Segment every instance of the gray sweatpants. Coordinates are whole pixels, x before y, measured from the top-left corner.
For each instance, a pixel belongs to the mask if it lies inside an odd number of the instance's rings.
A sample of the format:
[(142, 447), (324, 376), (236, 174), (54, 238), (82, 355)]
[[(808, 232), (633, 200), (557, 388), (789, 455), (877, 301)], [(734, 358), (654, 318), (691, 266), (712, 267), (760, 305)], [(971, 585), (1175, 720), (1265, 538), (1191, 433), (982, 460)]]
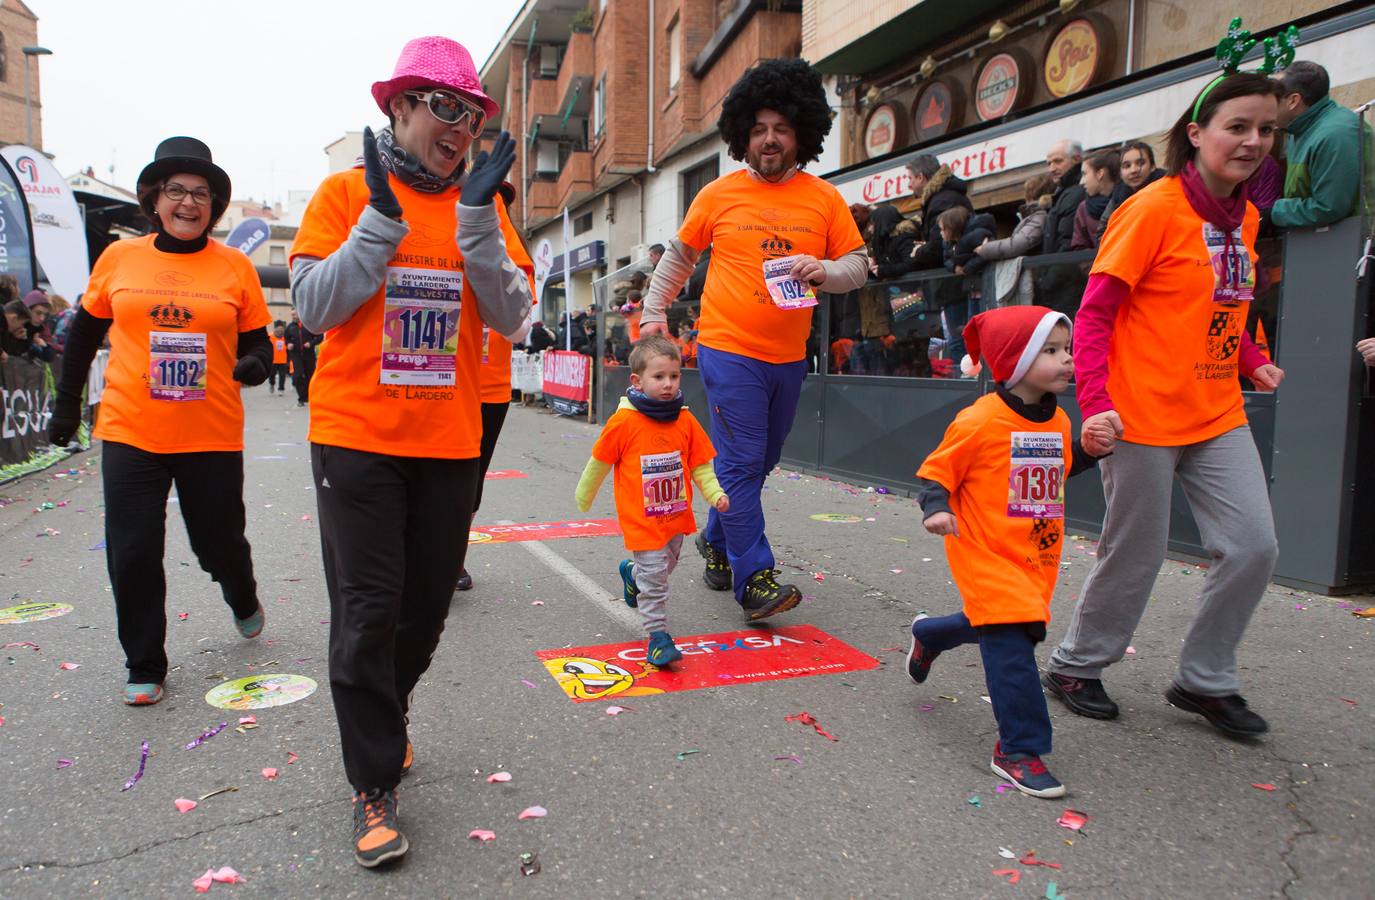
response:
[(1249, 426), (1243, 426), (1207, 441), (1179, 447), (1158, 447), (1119, 441), (1114, 453), (1100, 463), (1107, 509), (1097, 563), (1084, 585), (1064, 639), (1050, 656), (1050, 671), (1080, 678), (1100, 678), (1104, 667), (1121, 660), (1143, 613), (1166, 553), (1173, 478), (1178, 476), (1212, 562), (1203, 580), (1199, 605), (1181, 650), (1176, 681), (1185, 690), (1212, 697), (1239, 693), (1235, 651), (1272, 574), (1278, 552), (1265, 477)]
[(634, 563), (633, 573), (638, 591), (638, 607), (647, 635), (657, 631), (666, 631), (667, 619), (666, 611), (669, 579), (678, 562), (683, 541), (683, 534), (673, 536), (663, 549), (644, 551), (632, 551)]

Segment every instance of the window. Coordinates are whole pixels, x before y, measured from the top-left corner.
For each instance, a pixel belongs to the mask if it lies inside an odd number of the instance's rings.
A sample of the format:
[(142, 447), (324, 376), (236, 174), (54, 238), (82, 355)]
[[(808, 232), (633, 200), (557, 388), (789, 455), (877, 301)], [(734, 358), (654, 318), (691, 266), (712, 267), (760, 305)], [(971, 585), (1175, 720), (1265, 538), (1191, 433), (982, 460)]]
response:
[(286, 247), (279, 245), (269, 247), (269, 264), (275, 266), (286, 265)]
[(599, 138), (604, 131), (605, 125), (606, 101), (606, 75), (604, 72), (599, 78), (594, 92), (593, 115), (593, 132)]
[(717, 178), (719, 174), (719, 157), (714, 156), (709, 159), (686, 170), (682, 174), (682, 204), (680, 215), (685, 216), (697, 194), (709, 183)]
[(575, 235), (580, 235), (590, 231), (592, 227), (593, 217), (592, 211), (575, 217), (573, 223), (573, 231)]
[(681, 31), (679, 19), (676, 17), (669, 26), (667, 34), (668, 50), (668, 85), (670, 92), (676, 89), (680, 80), (681, 58)]

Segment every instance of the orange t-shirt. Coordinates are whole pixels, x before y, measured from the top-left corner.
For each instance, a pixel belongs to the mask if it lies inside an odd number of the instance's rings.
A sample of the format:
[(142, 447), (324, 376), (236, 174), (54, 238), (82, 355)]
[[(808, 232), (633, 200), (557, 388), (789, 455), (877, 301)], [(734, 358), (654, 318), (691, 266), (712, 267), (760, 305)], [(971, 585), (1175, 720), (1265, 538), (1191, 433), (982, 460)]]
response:
[(287, 360), (286, 342), (284, 338), (272, 337), (273, 351), (273, 365), (287, 364)]
[(233, 378), (239, 333), (265, 328), (271, 319), (255, 268), (244, 254), (211, 240), (203, 250), (185, 255), (156, 250), (152, 234), (111, 244), (97, 260), (81, 304), (91, 315), (113, 320), (110, 332), (111, 353), (95, 437), (158, 453), (242, 451), (244, 418), (239, 385)]
[[(329, 331), (320, 347), (311, 390), (310, 442), (396, 456), (459, 459), (476, 458), (480, 450), (481, 353), (483, 325), (472, 289), (463, 278), (463, 261), (457, 245), (456, 189), (434, 194), (416, 192), (392, 176), (390, 180), (409, 230), (389, 265), (387, 280), (345, 323)], [(361, 167), (332, 174), (317, 189), (306, 212), (289, 256), (327, 257), (342, 245), (370, 199)], [(499, 197), (495, 199), (508, 254), (519, 267), (533, 269)]]
[(957, 415), (937, 449), (922, 463), (917, 477), (937, 482), (950, 491), (950, 503), (960, 535), (944, 538), (947, 558), (971, 625), (1050, 621), (1050, 600), (1059, 571), (1064, 513), (1064, 481), (1072, 463), (1071, 424), (1065, 412), (1058, 409), (1049, 422), (1035, 423), (1015, 413), (998, 394), (986, 394)]
[(488, 327), (484, 327), (483, 334), (481, 380), (481, 399), (483, 403), (509, 403), (512, 395), (511, 378), (511, 343)]
[(1177, 177), (1167, 177), (1144, 188), (1121, 205), (1104, 237), (1091, 271), (1117, 277), (1132, 290), (1118, 310), (1110, 341), (1108, 391), (1124, 425), (1123, 440), (1155, 446), (1179, 446), (1208, 440), (1247, 423), (1239, 381), (1239, 347), (1255, 285), (1255, 242), (1260, 218), (1254, 206), (1248, 205), (1242, 226), (1233, 235), (1234, 246), (1242, 249), (1241, 289), (1232, 296), (1222, 292), (1224, 234), (1193, 211)]
[(712, 246), (712, 255), (703, 290), (698, 340), (702, 345), (772, 363), (790, 363), (806, 358), (805, 346), (812, 322), (812, 307), (782, 309), (771, 296), (764, 275), (765, 261), (804, 254), (821, 259), (836, 259), (863, 246), (863, 240), (842, 197), (832, 185), (803, 171), (778, 185), (757, 181), (744, 169), (711, 181), (693, 200), (677, 238), (699, 251)]
[(628, 339), (632, 344), (639, 342), (641, 333), (640, 326), (643, 310), (641, 304), (636, 304), (635, 308), (629, 313), (625, 317), (627, 325), (627, 333)]
[(593, 458), (614, 466), (614, 493), (619, 523), (622, 529), (626, 548), (632, 551), (663, 549), (674, 535), (694, 533), (697, 529), (692, 509), (692, 470), (714, 458), (715, 450), (703, 429), (685, 406), (674, 422), (660, 422), (643, 415), (623, 399), (622, 404), (607, 422), (592, 450)]

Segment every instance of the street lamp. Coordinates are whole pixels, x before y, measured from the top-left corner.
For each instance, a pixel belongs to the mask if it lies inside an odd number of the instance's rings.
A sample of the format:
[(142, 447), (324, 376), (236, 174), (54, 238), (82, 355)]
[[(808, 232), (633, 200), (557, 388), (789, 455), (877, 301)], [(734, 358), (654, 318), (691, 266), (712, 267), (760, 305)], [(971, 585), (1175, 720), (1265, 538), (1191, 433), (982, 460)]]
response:
[(31, 109), (30, 68), (30, 61), (26, 58), (53, 54), (51, 50), (41, 46), (24, 46), (21, 51), (25, 57), (25, 99), (27, 134), (27, 145), (32, 147), (33, 143), (32, 113)]

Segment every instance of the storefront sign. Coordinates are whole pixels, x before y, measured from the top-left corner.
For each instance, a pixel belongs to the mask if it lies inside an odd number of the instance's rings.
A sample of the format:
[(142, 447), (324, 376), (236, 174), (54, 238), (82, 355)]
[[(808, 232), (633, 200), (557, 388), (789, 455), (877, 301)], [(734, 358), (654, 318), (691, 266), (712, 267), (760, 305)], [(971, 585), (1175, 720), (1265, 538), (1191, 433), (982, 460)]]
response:
[(898, 142), (898, 113), (894, 106), (885, 103), (878, 106), (870, 113), (864, 132), (864, 146), (867, 158), (873, 158), (884, 155), (894, 150)]
[(980, 120), (988, 121), (999, 119), (1011, 112), (1015, 107), (1022, 91), (1023, 74), (1020, 64), (1012, 54), (1002, 53), (991, 57), (983, 66), (976, 80), (975, 89), (975, 108)]
[(881, 664), (875, 659), (811, 625), (796, 625), (767, 629), (755, 629), (678, 638), (675, 643), (685, 657), (670, 668), (661, 669), (647, 663), (644, 639), (625, 643), (536, 651), (536, 656), (572, 701), (581, 702), (652, 695), (670, 692), (874, 669)]
[(544, 352), (542, 391), (551, 407), (561, 414), (579, 416), (587, 414), (591, 385), (591, 357), (577, 352), (548, 350)]
[(1091, 84), (1098, 72), (1102, 51), (1102, 42), (1093, 23), (1083, 17), (1067, 23), (1054, 37), (1048, 47), (1043, 67), (1046, 86), (1054, 97), (1063, 97), (1078, 92)]
[(622, 533), (617, 519), (604, 519), (486, 526), (475, 526), (469, 533), (469, 543), (503, 543), (529, 541), (543, 541), (570, 538), (616, 536)]
[(956, 99), (950, 85), (944, 81), (938, 80), (929, 83), (921, 90), (913, 107), (913, 120), (916, 142), (920, 143), (932, 140), (949, 132), (954, 126), (957, 114)]

